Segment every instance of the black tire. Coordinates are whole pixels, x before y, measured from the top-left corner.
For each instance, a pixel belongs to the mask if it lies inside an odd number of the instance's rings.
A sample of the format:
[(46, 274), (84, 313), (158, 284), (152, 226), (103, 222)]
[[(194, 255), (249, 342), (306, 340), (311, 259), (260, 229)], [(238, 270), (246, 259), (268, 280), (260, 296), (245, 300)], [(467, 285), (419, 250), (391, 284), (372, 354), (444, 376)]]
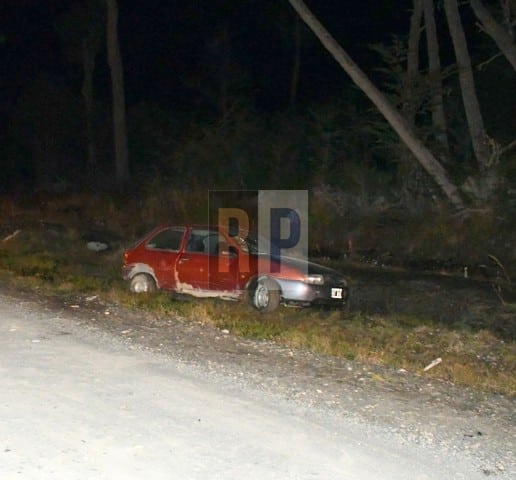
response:
[(144, 273), (139, 273), (132, 278), (130, 282), (130, 291), (134, 293), (150, 293), (155, 292), (157, 288), (155, 280), (152, 276)]
[(251, 295), (251, 305), (262, 313), (270, 313), (274, 311), (280, 306), (281, 296), (279, 285), (273, 280), (269, 278), (262, 278), (257, 281), (250, 293)]

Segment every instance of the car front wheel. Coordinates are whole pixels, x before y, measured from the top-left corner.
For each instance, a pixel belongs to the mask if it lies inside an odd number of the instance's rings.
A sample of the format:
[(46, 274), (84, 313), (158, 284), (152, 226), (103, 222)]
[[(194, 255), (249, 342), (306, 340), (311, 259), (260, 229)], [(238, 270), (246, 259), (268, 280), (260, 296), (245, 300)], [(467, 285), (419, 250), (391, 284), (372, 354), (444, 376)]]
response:
[(251, 293), (251, 302), (254, 307), (262, 313), (269, 313), (277, 309), (280, 303), (281, 298), (280, 291), (278, 284), (269, 278), (265, 278), (258, 280), (254, 289)]
[(156, 283), (154, 279), (148, 274), (141, 273), (136, 275), (131, 279), (130, 286), (130, 291), (134, 293), (148, 293), (156, 291)]

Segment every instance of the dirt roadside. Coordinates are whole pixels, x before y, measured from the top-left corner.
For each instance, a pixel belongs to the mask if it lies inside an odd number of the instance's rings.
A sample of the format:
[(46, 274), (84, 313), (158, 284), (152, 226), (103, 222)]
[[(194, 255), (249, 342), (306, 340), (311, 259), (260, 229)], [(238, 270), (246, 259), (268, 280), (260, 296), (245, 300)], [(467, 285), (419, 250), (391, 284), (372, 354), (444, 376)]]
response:
[[(0, 280), (0, 291), (14, 300), (50, 312), (57, 317), (74, 318), (82, 327), (120, 338), (132, 349), (148, 349), (203, 369), (209, 375), (221, 375), (234, 385), (247, 385), (259, 392), (264, 391), (296, 403), (304, 408), (330, 410), (360, 423), (388, 429), (403, 441), (442, 448), (452, 451), (470, 454), (478, 463), (478, 468), (486, 474), (509, 478), (516, 473), (515, 446), (516, 399), (489, 394), (426, 378), (422, 372), (418, 374), (315, 354), (307, 351), (291, 349), (269, 342), (248, 340), (208, 326), (178, 318), (163, 318), (147, 312), (127, 310), (116, 304), (103, 301), (95, 296), (50, 297), (31, 291), (21, 291)], [(374, 305), (367, 301), (366, 295), (356, 296), (355, 302), (362, 302), (361, 306), (373, 309), (391, 308), (394, 299), (403, 306), (403, 296), (396, 295), (395, 288), (384, 305)], [(460, 311), (465, 311), (464, 305), (469, 305), (467, 298), (478, 296), (478, 292), (467, 289), (461, 301), (454, 292), (453, 298)], [(453, 314), (456, 309), (445, 305), (451, 300), (445, 295), (439, 303), (445, 314)], [(414, 278), (415, 285), (426, 291), (432, 284), (428, 279)], [(380, 281), (368, 283), (382, 290), (383, 276)], [(470, 305), (475, 312), (479, 305)], [(485, 295), (492, 295), (485, 289)]]
[(352, 280), (352, 309), (367, 313), (394, 313), (427, 318), (444, 326), (467, 326), (473, 330), (488, 329), (506, 341), (514, 341), (516, 337), (516, 288), (499, 278), (486, 279), (473, 276), (466, 278), (461, 274), (454, 273), (440, 274), (433, 272), (410, 271), (397, 268), (365, 268), (361, 266), (348, 266), (344, 271)]

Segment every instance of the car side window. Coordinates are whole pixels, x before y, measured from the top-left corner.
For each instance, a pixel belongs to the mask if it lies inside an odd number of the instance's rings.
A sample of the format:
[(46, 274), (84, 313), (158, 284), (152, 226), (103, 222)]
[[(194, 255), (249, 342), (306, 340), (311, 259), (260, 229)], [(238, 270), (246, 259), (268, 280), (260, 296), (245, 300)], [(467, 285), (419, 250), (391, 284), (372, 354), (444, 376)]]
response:
[(192, 229), (187, 242), (186, 251), (188, 252), (203, 253), (211, 255), (219, 255), (221, 245), (226, 243), (226, 241), (222, 235), (216, 231), (203, 229)]
[(204, 240), (206, 237), (208, 232), (201, 230), (195, 230), (191, 230), (187, 243), (186, 248), (186, 252), (197, 253), (205, 253), (205, 247)]
[(184, 230), (175, 228), (172, 229), (167, 229), (160, 232), (152, 238), (151, 238), (147, 244), (147, 248), (153, 249), (166, 250), (179, 251), (184, 234)]

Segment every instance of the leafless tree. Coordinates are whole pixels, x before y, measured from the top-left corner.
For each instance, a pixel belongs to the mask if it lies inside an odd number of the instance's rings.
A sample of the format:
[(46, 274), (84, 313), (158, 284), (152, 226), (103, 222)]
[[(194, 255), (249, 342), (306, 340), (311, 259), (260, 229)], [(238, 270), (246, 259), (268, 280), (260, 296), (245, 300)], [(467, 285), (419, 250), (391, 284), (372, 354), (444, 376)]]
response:
[(434, 13), (434, 0), (422, 0), (423, 4), (425, 29), (426, 34), (429, 68), (429, 76), (432, 93), (431, 111), (432, 113), (432, 122), (436, 132), (436, 137), (444, 149), (445, 153), (449, 153), (449, 147), (447, 131), (447, 125), (444, 107), (442, 78), (438, 39)]
[(97, 173), (97, 151), (94, 125), (95, 109), (95, 99), (93, 83), (93, 76), (96, 62), (96, 58), (105, 42), (105, 13), (104, 2), (100, 0), (88, 0), (73, 3), (70, 9), (59, 16), (56, 22), (56, 27), (63, 41), (67, 55), (74, 64), (80, 64), (82, 71), (82, 86), (81, 91), (84, 107), (84, 118), (86, 130), (85, 134), (87, 145), (87, 173), (91, 180)]
[(500, 3), (502, 11), (503, 19), (503, 23), (510, 37), (514, 40), (515, 38), (516, 16), (516, 0), (500, 0)]
[(442, 190), (453, 205), (460, 210), (464, 208), (463, 201), (457, 188), (448, 176), (442, 165), (415, 135), (407, 122), (387, 98), (371, 81), (367, 76), (317, 19), (307, 7), (302, 0), (289, 0), (291, 5), (338, 63), (354, 82), (368, 97), (378, 109), (414, 155), (417, 160)]
[(294, 22), (294, 60), (292, 70), (291, 82), (290, 95), (290, 103), (291, 107), (294, 107), (297, 99), (298, 88), (300, 75), (301, 55), (301, 26), (300, 21), (298, 16), (296, 16)]
[(129, 182), (128, 149), (127, 144), (126, 121), (125, 98), (124, 87), (123, 68), (118, 36), (118, 9), (117, 0), (106, 0), (107, 8), (107, 43), (108, 61), (111, 73), (111, 77), (113, 104), (113, 123), (116, 173), (116, 181), (119, 188), (123, 187)]
[(98, 23), (91, 23), (85, 36), (82, 41), (82, 53), (83, 79), (81, 92), (83, 97), (85, 107), (86, 129), (88, 145), (87, 150), (88, 168), (90, 175), (95, 175), (97, 164), (97, 151), (94, 130), (94, 101), (93, 76), (95, 65), (95, 60), (100, 48), (100, 43), (101, 37)]
[(444, 6), (449, 29), (455, 53), (458, 69), (462, 97), (468, 126), (475, 156), (480, 169), (482, 171), (486, 170), (489, 164), (490, 152), (488, 145), (487, 138), (476, 90), (472, 67), (465, 34), (462, 25), (457, 0), (444, 0)]
[[(511, 35), (512, 29), (505, 29), (502, 24), (498, 23), (496, 19), (492, 16), (488, 9), (484, 6), (481, 0), (470, 0), (470, 4), (479, 22), (479, 27), (492, 38), (502, 53), (510, 63), (516, 72), (516, 45)], [(511, 18), (509, 12), (509, 19)]]
[(420, 75), (419, 70), (419, 52), (421, 33), (421, 23), (423, 10), (422, 5), (422, 0), (414, 0), (414, 6), (411, 18), (409, 31), (407, 55), (407, 74), (403, 94), (404, 99), (402, 103), (404, 115), (410, 125), (414, 127), (415, 118), (419, 105), (417, 87)]

